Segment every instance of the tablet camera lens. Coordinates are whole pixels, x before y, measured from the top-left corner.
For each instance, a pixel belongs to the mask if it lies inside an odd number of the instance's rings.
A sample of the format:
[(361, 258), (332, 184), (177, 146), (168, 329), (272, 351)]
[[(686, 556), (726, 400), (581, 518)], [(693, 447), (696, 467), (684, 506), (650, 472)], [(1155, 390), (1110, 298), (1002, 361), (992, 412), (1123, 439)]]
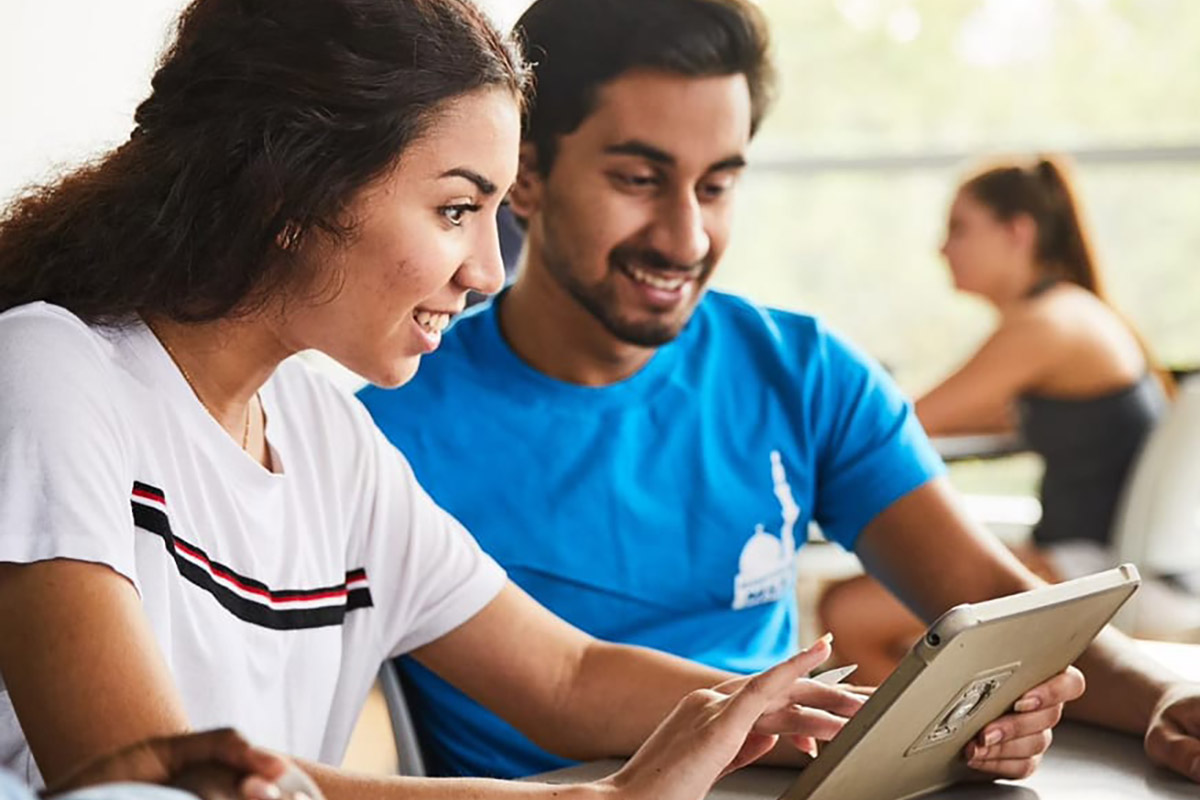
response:
[(927, 644), (933, 647), (939, 646), (941, 642), (940, 636), (937, 633), (931, 632), (927, 634), (926, 639)]

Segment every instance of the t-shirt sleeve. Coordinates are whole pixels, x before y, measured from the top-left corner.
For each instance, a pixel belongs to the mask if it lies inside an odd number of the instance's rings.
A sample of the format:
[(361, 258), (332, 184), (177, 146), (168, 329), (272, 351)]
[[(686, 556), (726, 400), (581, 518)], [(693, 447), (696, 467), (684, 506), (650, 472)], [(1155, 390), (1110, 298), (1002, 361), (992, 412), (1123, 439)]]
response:
[[(196, 800), (196, 794), (165, 786), (142, 783), (112, 783), (88, 787), (63, 794), (54, 795), (55, 800)], [(8, 799), (0, 795), (0, 800)]]
[(6, 770), (0, 769), (0, 800), (36, 800), (36, 794), (16, 779), (16, 776)]
[(909, 402), (882, 367), (832, 332), (822, 328), (818, 338), (822, 367), (814, 387), (818, 443), (817, 496), (815, 518), (827, 538), (852, 551), (863, 528), (890, 504), (944, 472), (944, 465), (930, 443)]
[(114, 404), (110, 365), (94, 336), (80, 321), (61, 312), (28, 308), (5, 314), (0, 325), (0, 445), (0, 562), (29, 563), (61, 558), (106, 564), (137, 585), (126, 437)]
[(505, 573), (456, 519), (437, 505), (417, 481), (407, 460), (372, 424), (364, 409), (358, 407), (375, 466), (376, 480), (367, 523), (369, 580), (386, 657), (398, 656), (437, 639), (473, 617), (496, 596), (508, 580)]

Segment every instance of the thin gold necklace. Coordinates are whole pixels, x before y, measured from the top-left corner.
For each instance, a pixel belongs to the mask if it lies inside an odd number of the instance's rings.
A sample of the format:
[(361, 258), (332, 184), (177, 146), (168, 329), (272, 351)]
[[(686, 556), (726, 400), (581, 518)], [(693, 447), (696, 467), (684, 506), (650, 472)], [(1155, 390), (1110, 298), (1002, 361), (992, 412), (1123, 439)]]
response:
[[(210, 416), (217, 420), (217, 416), (198, 390), (194, 381), (186, 368), (166, 341), (151, 326), (147, 325), (179, 370), (195, 396)], [(241, 443), (242, 451), (247, 451), (248, 447), (251, 418), (251, 403), (247, 403)], [(254, 397), (259, 398), (257, 390)]]

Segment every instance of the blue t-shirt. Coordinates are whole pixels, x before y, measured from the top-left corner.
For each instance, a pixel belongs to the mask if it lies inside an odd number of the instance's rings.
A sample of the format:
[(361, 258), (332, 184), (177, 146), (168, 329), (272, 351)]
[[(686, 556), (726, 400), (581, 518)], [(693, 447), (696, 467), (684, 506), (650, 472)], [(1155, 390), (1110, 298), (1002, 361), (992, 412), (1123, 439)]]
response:
[[(499, 331), (497, 301), (472, 310), (446, 332), (440, 350), (425, 360), (414, 380), (395, 391), (368, 387), (359, 395), (385, 434), (403, 451), (432, 497), (465, 524), (518, 585), (560, 617), (601, 639), (649, 646), (738, 673), (761, 670), (792, 654), (798, 646), (794, 556), (814, 520), (826, 537), (851, 550), (862, 528), (881, 511), (943, 470), (908, 404), (884, 371), (812, 317), (757, 307), (736, 296), (709, 291), (678, 339), (660, 348), (641, 370), (623, 382), (599, 388), (563, 383), (532, 369), (513, 352)], [(565, 765), (409, 658), (401, 664), (425, 755), (438, 774), (520, 777)]]

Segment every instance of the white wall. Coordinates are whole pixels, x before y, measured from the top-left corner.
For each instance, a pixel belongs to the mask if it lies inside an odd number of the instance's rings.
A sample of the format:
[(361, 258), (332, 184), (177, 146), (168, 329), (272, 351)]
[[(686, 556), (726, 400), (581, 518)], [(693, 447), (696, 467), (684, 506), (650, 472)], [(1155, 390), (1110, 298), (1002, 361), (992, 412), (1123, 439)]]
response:
[[(176, 14), (186, 5), (186, 0), (0, 0), (0, 206), (26, 184), (51, 178), (57, 172), (110, 149), (128, 136), (137, 104), (149, 93), (149, 82), (158, 55), (165, 46)], [(513, 23), (528, 0), (484, 0), (480, 3), (504, 26)]]
[(11, 196), (23, 185), (51, 177), (58, 168), (75, 164), (122, 142), (131, 128), (134, 108), (149, 92), (149, 81), (157, 56), (164, 45), (173, 18), (185, 4), (181, 0), (0, 0), (0, 203)]

